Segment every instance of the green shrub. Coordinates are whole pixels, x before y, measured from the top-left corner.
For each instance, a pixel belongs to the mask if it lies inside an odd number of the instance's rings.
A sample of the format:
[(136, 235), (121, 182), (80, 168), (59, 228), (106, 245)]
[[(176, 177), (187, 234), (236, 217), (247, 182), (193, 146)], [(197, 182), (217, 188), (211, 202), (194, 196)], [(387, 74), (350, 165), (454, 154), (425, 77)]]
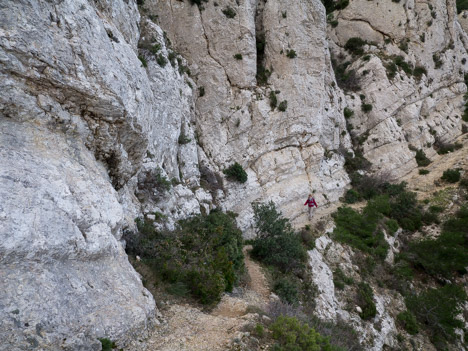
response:
[(416, 161), (419, 167), (424, 167), (428, 166), (431, 162), (427, 157), (423, 150), (421, 149), (420, 149), (416, 151)]
[(360, 314), (360, 317), (365, 320), (369, 320), (375, 316), (377, 312), (375, 304), (373, 300), (373, 292), (371, 288), (367, 283), (361, 282), (358, 286), (358, 305), (361, 307), (362, 311)]
[(282, 112), (286, 111), (287, 107), (287, 100), (282, 100), (284, 101), (281, 101), (278, 107), (278, 110)]
[(236, 162), (230, 166), (222, 172), (227, 176), (228, 179), (240, 182), (240, 183), (244, 183), (247, 181), (248, 177), (247, 173), (245, 171), (239, 163)]
[(186, 144), (190, 142), (192, 140), (186, 136), (186, 135), (182, 133), (179, 135), (178, 142), (178, 143), (184, 145), (182, 144)]
[(164, 68), (165, 67), (167, 63), (167, 59), (165, 58), (163, 54), (160, 54), (158, 55), (156, 60), (159, 66)]
[(435, 68), (436, 69), (440, 68), (443, 64), (442, 59), (441, 61), (440, 54), (438, 53), (434, 53), (433, 56), (432, 56)]
[(421, 175), (426, 175), (430, 173), (430, 171), (426, 169), (419, 169), (418, 173)]
[(427, 76), (427, 71), (424, 67), (420, 66), (416, 66), (413, 71), (413, 75), (418, 79), (420, 79), (421, 78), (423, 74)]
[(415, 193), (405, 191), (396, 196), (392, 198), (390, 202), (391, 206), (391, 210), (390, 217), (398, 221), (398, 222), (402, 228), (410, 231), (414, 231), (420, 229), (422, 225), (422, 212), (418, 205)]
[(363, 155), (361, 150), (356, 150), (353, 156), (353, 153), (349, 152), (345, 152), (344, 156), (345, 158), (345, 162), (344, 166), (346, 170), (350, 174), (359, 170), (366, 170), (370, 168), (371, 164)]
[(361, 106), (361, 110), (366, 113), (370, 112), (373, 108), (374, 107), (370, 104), (363, 103)]
[(306, 258), (306, 252), (301, 243), (301, 239), (294, 232), (288, 219), (283, 217), (281, 213), (277, 211), (275, 204), (271, 200), (268, 204), (258, 203), (253, 203), (254, 217), (255, 227), (257, 235), (252, 244), (252, 256), (257, 259), (265, 263), (276, 267), (283, 272), (290, 272), (302, 269)]
[(276, 320), (270, 327), (273, 339), (277, 341), (277, 344), (271, 350), (278, 351), (332, 351), (338, 349), (331, 345), (328, 338), (322, 336), (313, 329), (308, 326), (310, 325), (301, 323), (297, 318), (293, 317), (280, 316)]
[(253, 334), (258, 337), (260, 338), (264, 337), (265, 333), (265, 331), (263, 325), (257, 323), (257, 324), (254, 329)]
[(276, 93), (275, 91), (271, 91), (269, 95), (270, 105), (271, 108), (274, 109), (277, 107), (278, 100), (277, 99)]
[(202, 87), (199, 87), (199, 97), (203, 97), (205, 94), (205, 89), (202, 85)]
[(363, 210), (362, 214), (348, 207), (340, 207), (333, 215), (336, 226), (333, 232), (334, 238), (338, 241), (346, 243), (360, 250), (377, 256), (381, 258), (385, 258), (388, 250), (388, 243), (385, 241), (383, 231), (377, 230), (378, 222), (382, 219), (382, 215), (369, 205)]
[(345, 44), (344, 48), (349, 52), (354, 55), (362, 55), (364, 52), (363, 46), (367, 44), (363, 39), (356, 37), (351, 37)]
[(465, 269), (468, 265), (468, 209), (464, 207), (457, 213), (455, 217), (446, 221), (442, 227), (442, 233), (435, 239), (427, 239), (417, 242), (410, 243), (408, 250), (408, 260), (417, 268), (421, 268), (427, 273), (434, 276), (442, 278), (450, 278), (456, 273), (466, 273)]
[(362, 199), (360, 193), (353, 189), (349, 189), (346, 193), (344, 199), (345, 203), (352, 204), (357, 202), (361, 200)]
[(284, 277), (275, 281), (274, 285), (273, 290), (281, 299), (281, 300), (290, 304), (297, 304), (299, 301), (299, 290), (297, 284), (290, 279)]
[(346, 8), (349, 4), (349, 0), (339, 0), (335, 2), (334, 0), (322, 0), (323, 5), (324, 4), (326, 11), (327, 15), (328, 14), (332, 12), (336, 9), (336, 10), (340, 10)]
[(415, 317), (412, 313), (408, 311), (403, 311), (405, 312), (402, 312), (397, 315), (397, 319), (400, 324), (410, 335), (414, 335), (418, 333), (419, 329), (418, 328), (417, 322)]
[(434, 143), (434, 147), (436, 148), (438, 154), (446, 154), (450, 152), (452, 152), (459, 149), (463, 147), (463, 145), (459, 143), (451, 144), (453, 143), (444, 143), (439, 140)]
[(220, 211), (212, 211), (208, 216), (199, 215), (179, 222), (176, 230), (172, 232), (157, 232), (150, 221), (137, 220), (138, 233), (125, 236), (127, 253), (140, 256), (154, 268), (156, 274), (166, 281), (172, 283), (168, 290), (177, 293), (183, 293), (184, 289), (188, 289), (191, 295), (204, 304), (210, 304), (219, 300), (223, 291), (231, 291), (235, 283), (243, 270), (242, 232), (237, 228), (233, 213), (226, 214)]
[(456, 6), (458, 15), (459, 14), (464, 10), (467, 10), (468, 8), (468, 0), (456, 0)]
[(394, 235), (395, 234), (399, 227), (398, 223), (396, 220), (392, 219), (389, 219), (385, 221), (385, 225), (390, 235)]
[(107, 338), (101, 338), (97, 339), (101, 342), (102, 347), (102, 351), (110, 351), (113, 349), (117, 348), (117, 346), (114, 342)]
[(168, 59), (172, 67), (176, 67), (175, 66), (177, 55), (176, 53), (172, 51), (168, 51)]
[(459, 181), (461, 176), (460, 171), (457, 169), (449, 169), (445, 171), (444, 171), (442, 176), (441, 179), (446, 181), (450, 183), (455, 183)]
[(297, 52), (296, 54), (295, 50), (291, 49), (290, 50), (288, 49), (286, 53), (286, 56), (291, 59), (296, 58), (297, 56)]
[(344, 110), (344, 117), (347, 119), (353, 116), (354, 115), (354, 111), (351, 109), (347, 107), (345, 107)]
[(243, 58), (242, 54), (238, 53), (239, 54), (235, 54), (234, 57), (236, 60), (242, 60)]
[(346, 276), (342, 270), (338, 268), (333, 273), (333, 281), (335, 286), (340, 290), (344, 289), (344, 286), (354, 284), (354, 280), (351, 278)]
[(232, 7), (228, 6), (226, 8), (222, 10), (222, 12), (227, 18), (231, 18), (231, 19), (235, 17), (236, 16), (236, 12), (235, 11)]
[(139, 54), (138, 58), (141, 62), (143, 67), (145, 67), (146, 69), (147, 65), (147, 61), (144, 56), (140, 55)]
[(256, 77), (258, 86), (259, 85), (263, 85), (267, 84), (268, 80), (272, 73), (271, 70), (270, 70), (266, 68), (262, 65), (258, 65), (257, 68), (257, 72)]
[(440, 288), (428, 289), (417, 295), (408, 296), (405, 300), (408, 310), (414, 314), (422, 327), (429, 333), (432, 342), (435, 343), (438, 349), (443, 349), (446, 341), (452, 342), (456, 339), (455, 328), (463, 328), (463, 322), (456, 317), (463, 311), (463, 304), (468, 299), (462, 287), (448, 284)]
[(403, 57), (401, 56), (396, 56), (394, 59), (394, 63), (399, 67), (408, 75), (412, 75), (413, 71), (413, 69), (411, 65), (405, 61)]

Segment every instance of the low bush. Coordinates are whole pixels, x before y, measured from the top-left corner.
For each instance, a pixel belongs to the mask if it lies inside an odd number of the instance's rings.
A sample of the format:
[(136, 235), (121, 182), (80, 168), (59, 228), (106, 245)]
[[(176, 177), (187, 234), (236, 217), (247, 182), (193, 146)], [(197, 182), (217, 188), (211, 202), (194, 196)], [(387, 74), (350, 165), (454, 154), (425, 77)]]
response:
[(358, 202), (362, 199), (360, 193), (353, 189), (349, 189), (346, 193), (345, 195), (344, 202), (350, 204), (352, 204)]
[(292, 59), (297, 57), (297, 54), (295, 50), (291, 49), (289, 50), (287, 50), (286, 55), (288, 58)]
[(370, 286), (366, 283), (363, 282), (358, 285), (358, 305), (361, 307), (362, 311), (360, 314), (360, 317), (365, 320), (368, 320), (374, 317), (377, 313), (376, 306), (373, 300), (373, 292)]
[(322, 336), (313, 329), (309, 327), (309, 325), (305, 323), (301, 323), (297, 318), (293, 317), (280, 316), (276, 320), (270, 327), (273, 339), (277, 341), (277, 344), (273, 346), (272, 350), (277, 351), (333, 351), (338, 349), (330, 344), (329, 338)]
[(167, 60), (163, 54), (160, 54), (158, 55), (156, 60), (159, 66), (163, 68), (165, 67), (168, 61)]
[(366, 113), (370, 112), (373, 108), (374, 107), (370, 104), (364, 103), (361, 106), (361, 110)]
[(247, 173), (245, 171), (239, 163), (236, 162), (230, 166), (222, 172), (227, 176), (228, 179), (240, 182), (240, 183), (244, 183), (247, 181), (248, 177)]
[(354, 55), (360, 55), (364, 54), (364, 51), (363, 46), (367, 44), (364, 40), (358, 37), (352, 37), (346, 42), (344, 48), (350, 53)]
[(274, 282), (273, 290), (281, 299), (283, 301), (287, 303), (295, 305), (299, 302), (299, 292), (298, 285), (290, 279), (286, 278), (287, 277), (282, 277)]
[(378, 229), (378, 225), (383, 216), (374, 209), (368, 205), (363, 211), (362, 214), (348, 207), (341, 207), (333, 215), (336, 226), (332, 234), (336, 240), (346, 243), (360, 250), (377, 256), (381, 258), (385, 258), (388, 250), (388, 243), (385, 241), (383, 232)]
[(457, 273), (466, 273), (465, 267), (468, 267), (468, 208), (464, 207), (455, 216), (444, 223), (442, 227), (442, 233), (435, 239), (427, 239), (417, 242), (410, 243), (407, 252), (407, 260), (412, 263), (415, 268), (423, 269), (427, 274), (444, 279), (450, 278)]
[(429, 333), (431, 340), (438, 349), (445, 349), (445, 343), (454, 341), (456, 337), (455, 329), (459, 328), (463, 328), (463, 322), (456, 317), (463, 311), (463, 305), (467, 299), (464, 289), (455, 285), (448, 284), (440, 288), (427, 289), (419, 294), (408, 296), (405, 300), (408, 310), (414, 314), (422, 327)]
[(444, 171), (442, 176), (441, 179), (446, 181), (450, 183), (455, 183), (459, 181), (461, 177), (460, 171), (457, 169), (449, 169), (445, 171)]
[(178, 142), (179, 144), (183, 145), (188, 143), (192, 140), (186, 136), (186, 135), (182, 133), (179, 135)]
[(219, 300), (223, 291), (231, 291), (238, 278), (244, 269), (242, 249), (243, 245), (242, 234), (236, 225), (234, 214), (217, 211), (212, 211), (208, 216), (199, 215), (179, 222), (176, 230), (172, 232), (157, 232), (151, 222), (147, 220), (137, 220), (138, 234), (126, 234), (125, 238), (127, 243), (126, 250), (129, 254), (138, 255), (154, 269), (155, 273), (163, 280), (173, 284), (169, 289), (177, 294), (187, 291), (194, 297), (204, 304), (210, 304)]
[(114, 342), (107, 338), (101, 338), (97, 339), (101, 342), (102, 350), (103, 351), (110, 351), (116, 348), (117, 348), (117, 346)]
[(354, 111), (351, 109), (347, 107), (345, 107), (344, 110), (344, 117), (347, 119), (353, 116), (354, 115)]
[(147, 65), (147, 61), (145, 57), (141, 55), (139, 55), (138, 58), (141, 62), (143, 67), (145, 67), (146, 69)]
[(333, 273), (333, 280), (335, 287), (339, 289), (340, 290), (344, 289), (345, 285), (349, 285), (354, 284), (354, 280), (351, 278), (346, 276), (342, 270), (338, 268)]
[(434, 148), (436, 149), (438, 154), (446, 154), (450, 152), (454, 152), (454, 151), (459, 149), (463, 147), (463, 145), (459, 143), (454, 143), (456, 144), (450, 143), (445, 143), (439, 140), (437, 140), (434, 144)]
[(426, 169), (419, 169), (418, 173), (421, 175), (426, 175), (430, 173), (430, 171)]
[(232, 7), (228, 6), (226, 8), (222, 10), (222, 12), (226, 17), (231, 19), (235, 17), (237, 13), (235, 11)]
[(397, 320), (402, 327), (411, 335), (413, 335), (417, 334), (419, 330), (415, 316), (410, 312), (409, 311), (405, 311), (400, 313), (397, 315)]
[(288, 103), (287, 100), (282, 100), (284, 101), (281, 101), (278, 107), (278, 110), (282, 112), (286, 111)]
[(458, 15), (459, 14), (464, 10), (467, 10), (468, 8), (468, 0), (456, 0), (456, 6)]
[(242, 54), (238, 53), (239, 54), (235, 54), (234, 57), (236, 60), (242, 60), (243, 58)]
[(290, 221), (282, 216), (281, 212), (278, 212), (274, 203), (271, 200), (268, 204), (258, 203), (253, 203), (255, 229), (257, 235), (252, 244), (253, 248), (251, 253), (253, 257), (265, 263), (276, 267), (283, 272), (292, 272), (300, 270), (304, 267), (304, 263), (306, 259), (306, 252), (301, 243), (301, 239), (293, 230)]
[(277, 107), (278, 102), (277, 98), (276, 93), (275, 91), (271, 91), (269, 95), (270, 105), (271, 108), (274, 109)]
[(428, 166), (431, 162), (427, 157), (423, 150), (421, 149), (420, 149), (416, 151), (416, 161), (419, 167), (424, 167)]
[(424, 67), (420, 66), (416, 66), (413, 71), (413, 75), (418, 79), (421, 79), (423, 74), (427, 76), (427, 71)]

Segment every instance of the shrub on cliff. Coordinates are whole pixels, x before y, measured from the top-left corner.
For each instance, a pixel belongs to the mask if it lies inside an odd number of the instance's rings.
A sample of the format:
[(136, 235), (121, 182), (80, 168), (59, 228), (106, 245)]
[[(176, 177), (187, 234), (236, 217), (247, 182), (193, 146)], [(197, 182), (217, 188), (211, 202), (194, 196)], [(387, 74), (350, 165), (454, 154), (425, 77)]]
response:
[(239, 163), (236, 162), (230, 166), (222, 172), (227, 176), (228, 179), (237, 181), (241, 183), (245, 183), (247, 181), (248, 175)]
[(442, 176), (441, 179), (446, 181), (450, 183), (455, 183), (459, 181), (461, 176), (460, 173), (461, 172), (457, 169), (449, 169), (445, 171), (444, 171)]
[(306, 257), (306, 252), (301, 242), (300, 238), (293, 230), (289, 219), (283, 217), (281, 213), (277, 211), (275, 204), (271, 200), (268, 204), (258, 203), (253, 203), (252, 205), (254, 212), (254, 219), (257, 236), (253, 242), (252, 256), (261, 261), (269, 265), (273, 265), (283, 272), (290, 272), (300, 270), (303, 268)]

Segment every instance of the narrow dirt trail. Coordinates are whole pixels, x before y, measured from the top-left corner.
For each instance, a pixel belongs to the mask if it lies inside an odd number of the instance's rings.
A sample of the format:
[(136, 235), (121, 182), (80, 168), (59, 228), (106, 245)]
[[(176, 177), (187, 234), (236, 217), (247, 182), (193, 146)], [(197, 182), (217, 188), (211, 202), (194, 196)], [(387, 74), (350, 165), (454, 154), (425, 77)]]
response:
[(252, 246), (246, 246), (243, 250), (245, 257), (245, 264), (248, 276), (247, 286), (238, 294), (225, 294), (217, 306), (211, 311), (204, 311), (200, 308), (185, 304), (170, 303), (165, 302), (161, 310), (164, 321), (161, 325), (156, 327), (155, 333), (146, 342), (146, 351), (227, 351), (231, 342), (235, 338), (241, 338), (247, 326), (255, 325), (255, 319), (257, 315), (248, 311), (264, 307), (268, 301), (270, 294), (267, 280), (260, 266), (250, 258), (249, 252)]

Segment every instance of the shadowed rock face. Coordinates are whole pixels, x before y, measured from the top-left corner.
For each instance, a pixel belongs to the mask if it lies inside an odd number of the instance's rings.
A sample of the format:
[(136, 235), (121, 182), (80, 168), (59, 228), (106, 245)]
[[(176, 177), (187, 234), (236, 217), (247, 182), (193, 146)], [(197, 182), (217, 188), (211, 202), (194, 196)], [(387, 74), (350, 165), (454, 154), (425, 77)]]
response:
[(86, 1), (11, 1), (0, 4), (0, 73), (2, 84), (0, 95), (0, 241), (0, 330), (1, 350), (81, 350), (100, 349), (99, 336), (117, 340), (123, 345), (131, 338), (144, 334), (151, 325), (155, 311), (154, 301), (131, 266), (119, 241), (124, 223), (124, 211), (117, 192), (139, 168), (146, 149), (148, 124), (146, 117), (151, 114), (150, 100), (152, 96), (147, 77), (143, 74), (134, 50), (138, 38), (137, 23), (139, 16), (136, 5), (129, 1), (98, 2), (95, 8)]

